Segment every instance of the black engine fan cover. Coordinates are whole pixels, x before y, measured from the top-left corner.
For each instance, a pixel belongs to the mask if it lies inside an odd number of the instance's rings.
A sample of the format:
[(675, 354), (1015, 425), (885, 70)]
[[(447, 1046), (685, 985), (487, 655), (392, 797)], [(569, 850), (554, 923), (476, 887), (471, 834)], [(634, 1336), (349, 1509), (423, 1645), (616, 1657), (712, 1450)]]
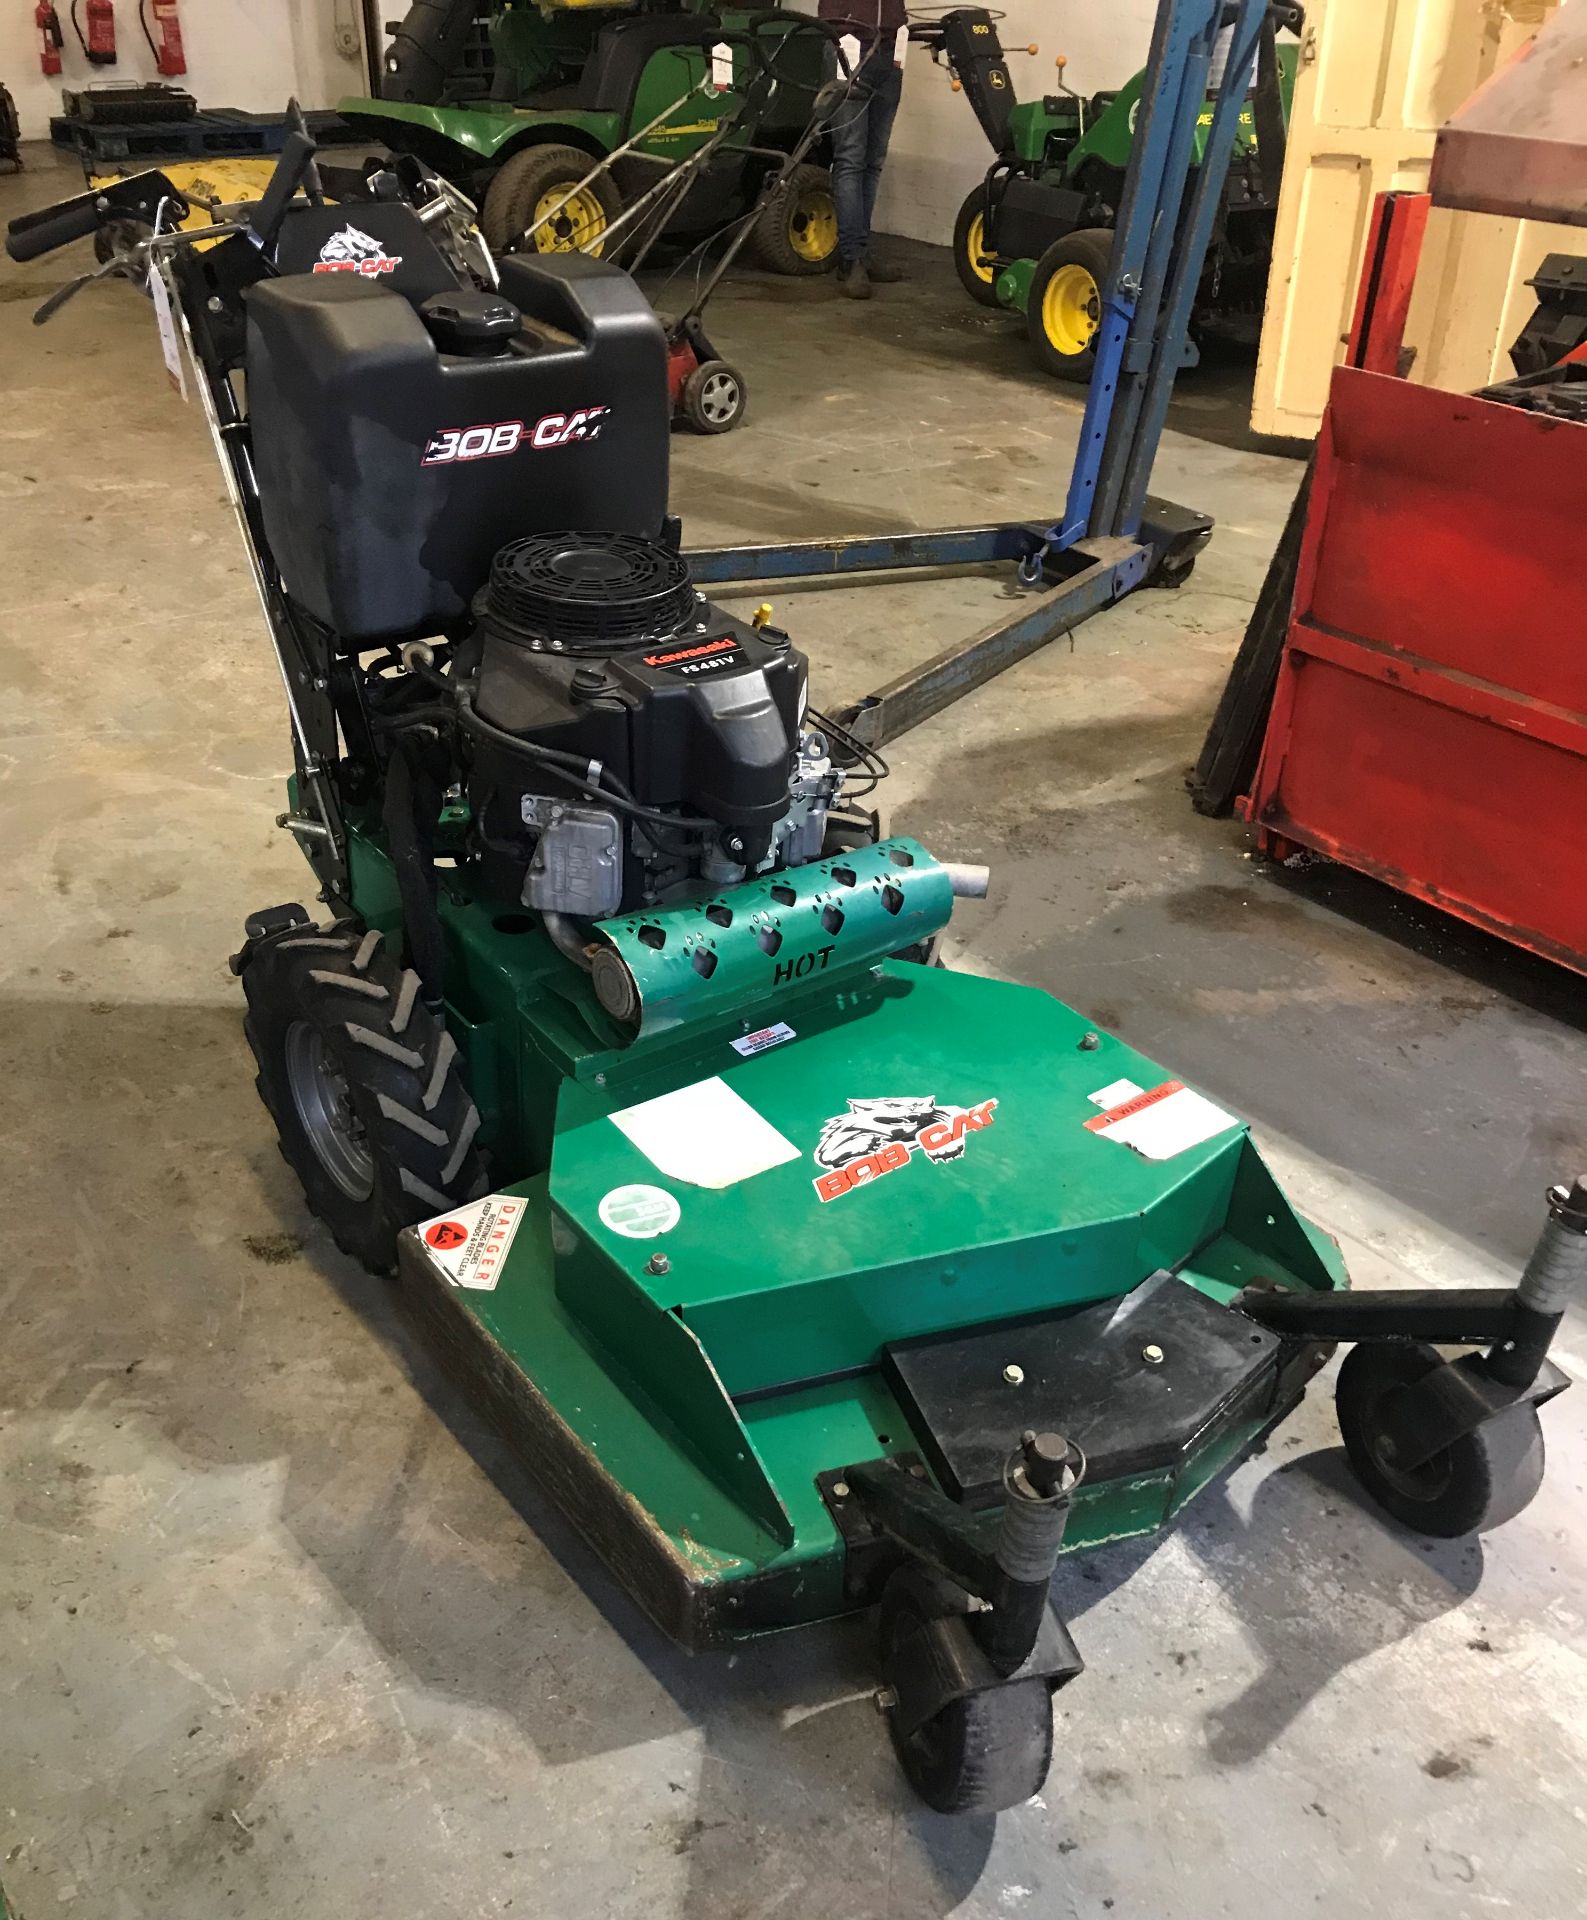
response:
[[(482, 719), (526, 741), (600, 762), (621, 780), (641, 805), (709, 816), (739, 848), (732, 857), (753, 861), (764, 856), (775, 824), (788, 809), (790, 771), (797, 744), (808, 663), (784, 638), (738, 622), (695, 593), (683, 557), (665, 546), (632, 535), (572, 533), (524, 538), (498, 552), (476, 607), (481, 655), (474, 703)], [(573, 789), (508, 749), (481, 738), (475, 742), (473, 793), (493, 841), (521, 830), (518, 798), (523, 792), (572, 794)]]

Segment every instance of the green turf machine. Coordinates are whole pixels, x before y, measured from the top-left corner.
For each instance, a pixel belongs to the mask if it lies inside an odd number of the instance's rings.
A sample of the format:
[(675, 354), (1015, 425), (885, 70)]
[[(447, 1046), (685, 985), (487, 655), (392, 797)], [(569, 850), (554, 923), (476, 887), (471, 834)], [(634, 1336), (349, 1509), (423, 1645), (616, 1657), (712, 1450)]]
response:
[[(1090, 379), (1114, 230), (1135, 132), (1144, 74), (1135, 75), (1121, 88), (1084, 97), (1063, 85), (1064, 60), (1056, 93), (1019, 101), (993, 10), (958, 7), (912, 14), (911, 33), (952, 76), (989, 140), (995, 157), (985, 179), (967, 195), (955, 223), (952, 254), (963, 286), (977, 302), (1025, 315), (1033, 356), (1047, 372), (1080, 382)], [(1250, 98), (1240, 114), (1225, 191), (1192, 316), (1193, 331), (1255, 342), (1260, 328), (1299, 43), (1276, 36), (1302, 31), (1302, 8), (1284, 3), (1268, 8)], [(1211, 124), (1217, 74), (1209, 79), (1207, 104), (1185, 124), (1197, 165)]]
[(252, 915), (236, 957), (261, 1096), (310, 1204), (344, 1252), (396, 1281), (426, 1339), (657, 1624), (690, 1648), (718, 1648), (875, 1606), (879, 1704), (908, 1779), (940, 1811), (998, 1810), (1038, 1791), (1052, 1753), (1052, 1693), (1079, 1675), (1082, 1658), (1049, 1590), (1058, 1554), (1154, 1533), (1291, 1410), (1338, 1340), (1358, 1341), (1338, 1375), (1340, 1428), (1362, 1482), (1397, 1521), (1438, 1536), (1494, 1525), (1527, 1504), (1543, 1472), (1538, 1406), (1565, 1383), (1546, 1350), (1587, 1262), (1587, 1183), (1555, 1189), (1538, 1249), (1516, 1289), (1350, 1293), (1337, 1247), (1293, 1210), (1238, 1117), (1043, 992), (936, 964), (953, 907), (988, 881), (883, 825), (869, 800), (884, 766), (812, 704), (808, 661), (766, 608), (744, 621), (700, 592), (669, 513), (666, 342), (659, 322), (625, 273), (579, 254), (481, 257), (466, 202), (414, 164), (374, 169), (326, 203), (310, 142), (294, 129), (269, 192), (232, 227), (166, 230), (188, 207), (164, 176), (145, 173), (14, 221), (7, 245), (23, 259), (138, 217), (173, 360), (208, 415), (282, 673), (295, 765), (281, 822), (309, 860), (323, 912), (288, 903)]
[[(823, 76), (828, 41), (769, 0), (714, 7), (697, 0), (498, 0), (416, 0), (392, 29), (378, 97), (345, 97), (337, 111), (395, 151), (415, 154), (481, 202), (485, 237), (499, 251), (533, 228), (529, 247), (601, 253), (605, 231), (673, 165), (699, 152), (726, 126), (726, 135), (668, 218), (669, 235), (694, 241), (747, 211), (806, 129)], [(821, 147), (774, 184), (746, 242), (756, 264), (789, 275), (821, 274), (835, 263), (838, 229)], [(746, 94), (759, 62), (777, 82), (763, 108), (746, 114)], [(591, 179), (592, 165), (612, 162)]]

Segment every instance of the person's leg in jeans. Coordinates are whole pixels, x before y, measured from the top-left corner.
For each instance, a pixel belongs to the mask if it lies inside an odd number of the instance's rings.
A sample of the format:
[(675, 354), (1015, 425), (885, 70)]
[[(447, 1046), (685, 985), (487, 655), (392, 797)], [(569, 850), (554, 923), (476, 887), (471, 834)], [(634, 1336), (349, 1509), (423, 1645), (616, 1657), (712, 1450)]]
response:
[(839, 278), (844, 281), (856, 262), (864, 261), (869, 231), (865, 200), (865, 181), (868, 162), (868, 127), (872, 105), (863, 76), (838, 106), (829, 128), (832, 146), (831, 180), (838, 228)]
[(867, 260), (869, 276), (873, 280), (892, 281), (904, 277), (897, 269), (881, 266), (869, 257), (874, 210), (892, 131), (901, 100), (903, 70), (893, 63), (888, 48), (885, 66), (876, 79), (866, 117), (865, 134), (865, 166), (862, 191), (864, 242), (863, 255)]

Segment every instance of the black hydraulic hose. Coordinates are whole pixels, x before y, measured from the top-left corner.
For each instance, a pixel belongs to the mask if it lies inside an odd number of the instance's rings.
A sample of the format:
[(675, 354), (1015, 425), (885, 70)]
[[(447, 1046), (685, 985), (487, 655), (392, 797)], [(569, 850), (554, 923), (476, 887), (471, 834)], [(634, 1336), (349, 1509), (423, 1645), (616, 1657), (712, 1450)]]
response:
[(442, 783), (421, 744), (399, 736), (387, 763), (383, 811), (383, 821), (399, 889), (407, 960), (418, 976), (425, 1004), (434, 1011), (444, 1005), (445, 945), (438, 905), (434, 855), (435, 828), (442, 801)]
[(716, 833), (722, 824), (708, 817), (669, 813), (637, 803), (608, 769), (596, 768), (601, 779), (592, 778), (590, 760), (525, 741), (484, 719), (475, 708), (471, 693), (460, 689), (457, 694), (457, 719), (463, 730), (512, 754), (552, 770), (568, 784), (622, 813), (666, 827)]

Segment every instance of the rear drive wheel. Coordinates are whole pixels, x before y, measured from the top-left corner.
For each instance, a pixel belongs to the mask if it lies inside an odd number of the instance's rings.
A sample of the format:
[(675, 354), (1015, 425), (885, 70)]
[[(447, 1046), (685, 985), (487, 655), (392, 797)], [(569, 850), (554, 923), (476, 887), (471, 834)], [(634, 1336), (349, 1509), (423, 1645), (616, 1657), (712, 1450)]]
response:
[(1038, 262), (1030, 286), (1027, 314), (1028, 333), (1038, 362), (1047, 372), (1082, 383), (1089, 380), (1094, 365), (1095, 345), (1102, 314), (1102, 290), (1106, 283), (1113, 242), (1111, 230), (1087, 229), (1068, 234), (1048, 248)]
[(1511, 1405), (1420, 1465), (1410, 1469), (1397, 1464), (1381, 1418), (1384, 1403), (1396, 1390), (1415, 1383), (1445, 1363), (1436, 1348), (1419, 1342), (1356, 1345), (1341, 1365), (1336, 1391), (1336, 1409), (1343, 1439), (1356, 1476), (1375, 1501), (1403, 1525), (1430, 1537), (1452, 1538), (1497, 1527), (1525, 1509), (1540, 1487), (1544, 1469), (1544, 1439), (1535, 1407), (1527, 1401)]
[[(621, 210), (621, 198), (608, 176), (603, 174), (581, 187), (594, 164), (587, 153), (565, 145), (544, 145), (525, 148), (509, 156), (492, 178), (485, 194), (480, 224), (492, 251), (558, 252), (578, 250), (599, 258), (604, 245), (602, 235)], [(544, 221), (528, 240), (522, 237), (536, 221)]]
[(282, 1153), (300, 1179), (310, 1206), (326, 1223), (339, 1246), (376, 1273), (392, 1270), (400, 1229), (486, 1191), (484, 1162), (476, 1143), (479, 1115), (463, 1083), (454, 1040), (418, 998), (419, 980), (383, 950), (380, 934), (344, 921), (324, 930), (308, 924), (255, 948), (242, 971), (248, 1006), (244, 1029), (258, 1066), (257, 1088), (277, 1127)]
[[(1044, 1679), (1014, 1681), (960, 1697), (907, 1735), (900, 1735), (894, 1715), (888, 1718), (895, 1751), (909, 1783), (927, 1804), (942, 1813), (996, 1812), (1018, 1805), (1040, 1790), (1051, 1764), (1053, 1741), (1052, 1691)], [(892, 1574), (882, 1594), (878, 1621), (881, 1673), (885, 1685), (896, 1688), (907, 1663), (919, 1656), (913, 1642), (922, 1623), (965, 1612), (967, 1597), (953, 1582), (919, 1568), (905, 1567)]]
[(746, 241), (746, 251), (757, 264), (771, 271), (790, 276), (808, 276), (822, 273), (834, 266), (837, 256), (837, 219), (830, 179), (825, 169), (808, 163), (794, 167), (767, 199)]
[(961, 283), (970, 296), (981, 305), (996, 308), (999, 304), (996, 293), (997, 264), (986, 256), (986, 218), (987, 192), (984, 185), (974, 188), (962, 205), (956, 220), (953, 239), (954, 263)]
[(687, 377), (680, 398), (680, 411), (687, 424), (701, 434), (720, 434), (731, 430), (741, 422), (747, 405), (747, 388), (743, 377), (731, 363), (716, 359), (703, 362)]

